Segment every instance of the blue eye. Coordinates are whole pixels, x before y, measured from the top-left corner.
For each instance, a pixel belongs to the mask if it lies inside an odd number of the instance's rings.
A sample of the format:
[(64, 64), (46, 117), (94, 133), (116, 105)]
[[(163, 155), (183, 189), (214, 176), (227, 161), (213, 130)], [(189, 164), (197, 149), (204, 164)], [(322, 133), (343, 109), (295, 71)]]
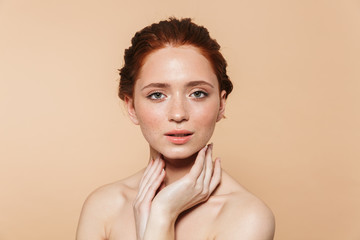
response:
[(196, 91), (194, 92), (190, 95), (196, 98), (203, 98), (209, 95), (207, 94), (209, 93), (207, 93), (203, 91)]
[(162, 99), (166, 96), (160, 92), (154, 92), (147, 96), (147, 98), (154, 100), (157, 100)]

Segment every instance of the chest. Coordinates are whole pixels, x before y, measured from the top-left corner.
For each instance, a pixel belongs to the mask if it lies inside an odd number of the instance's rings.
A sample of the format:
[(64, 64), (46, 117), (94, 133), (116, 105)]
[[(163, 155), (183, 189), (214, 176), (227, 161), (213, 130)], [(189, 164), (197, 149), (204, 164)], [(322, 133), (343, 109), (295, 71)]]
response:
[[(215, 239), (216, 227), (216, 219), (218, 215), (217, 209), (211, 207), (207, 205), (203, 204), (203, 205), (191, 210), (184, 214), (179, 217), (175, 225), (175, 230), (176, 240), (187, 240), (191, 239), (198, 240), (211, 240)], [(132, 211), (132, 207), (130, 206), (117, 215), (117, 216), (112, 222), (108, 229), (108, 234), (109, 240), (136, 240), (136, 233), (134, 216)]]

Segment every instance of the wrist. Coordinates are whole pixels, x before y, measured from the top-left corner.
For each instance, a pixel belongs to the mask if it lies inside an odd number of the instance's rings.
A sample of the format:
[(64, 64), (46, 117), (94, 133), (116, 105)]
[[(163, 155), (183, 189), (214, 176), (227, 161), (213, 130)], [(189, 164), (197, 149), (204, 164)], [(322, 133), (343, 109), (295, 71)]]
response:
[(174, 239), (175, 233), (175, 225), (176, 217), (175, 217), (163, 208), (162, 207), (152, 206), (151, 209), (147, 224), (146, 229), (144, 236), (144, 240), (165, 240)]
[(151, 207), (150, 216), (151, 217), (156, 218), (158, 222), (163, 225), (170, 224), (174, 224), (179, 214), (165, 206), (164, 204), (158, 204), (155, 202), (154, 201)]

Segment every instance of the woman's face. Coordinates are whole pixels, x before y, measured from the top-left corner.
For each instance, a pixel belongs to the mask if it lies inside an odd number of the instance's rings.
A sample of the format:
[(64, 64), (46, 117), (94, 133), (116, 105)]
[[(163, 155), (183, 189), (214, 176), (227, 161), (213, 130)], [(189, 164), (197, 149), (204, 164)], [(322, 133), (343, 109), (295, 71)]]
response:
[(219, 92), (219, 86), (217, 78), (208, 60), (199, 52), (197, 48), (190, 46), (182, 46), (180, 47), (169, 47), (158, 50), (152, 53), (146, 58), (135, 85), (133, 95), (133, 99), (126, 97), (126, 102), (130, 117), (134, 123), (140, 125), (143, 134), (152, 149), (162, 154), (165, 158), (172, 159), (179, 159), (189, 157), (198, 151), (207, 144), (213, 133), (216, 122), (220, 120), (223, 116), (225, 108), (225, 91)]

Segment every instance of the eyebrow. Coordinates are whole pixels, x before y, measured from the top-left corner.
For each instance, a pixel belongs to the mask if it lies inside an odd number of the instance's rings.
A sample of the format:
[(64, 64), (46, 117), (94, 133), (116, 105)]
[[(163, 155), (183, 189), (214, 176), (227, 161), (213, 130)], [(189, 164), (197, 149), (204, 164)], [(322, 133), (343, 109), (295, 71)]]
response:
[[(214, 86), (208, 82), (201, 80), (197, 80), (195, 81), (191, 81), (186, 84), (186, 87), (192, 87), (200, 85), (207, 85), (211, 87), (212, 88), (214, 88)], [(150, 83), (142, 88), (141, 90), (145, 90), (144, 89), (153, 87), (158, 88), (169, 88), (170, 86), (169, 84), (165, 83)]]
[(149, 84), (143, 87), (141, 90), (145, 90), (144, 89), (153, 87), (156, 88), (168, 88), (170, 85), (166, 83), (152, 83), (150, 84)]

